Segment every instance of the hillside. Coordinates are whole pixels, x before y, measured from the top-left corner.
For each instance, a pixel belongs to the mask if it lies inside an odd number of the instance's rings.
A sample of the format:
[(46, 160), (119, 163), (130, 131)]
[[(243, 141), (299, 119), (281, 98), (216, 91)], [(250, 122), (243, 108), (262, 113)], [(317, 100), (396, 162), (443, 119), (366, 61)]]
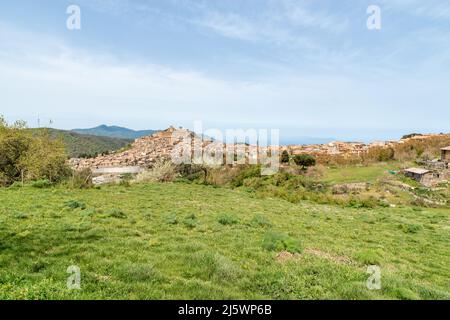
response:
[[(2, 220), (0, 231), (0, 299), (449, 299), (448, 278), (449, 209), (419, 208), (410, 206), (379, 208), (346, 208), (330, 205), (321, 205), (305, 201), (295, 204), (276, 198), (259, 198), (246, 191), (183, 183), (106, 186), (99, 189), (80, 190), (58, 187), (49, 189), (21, 188), (0, 189), (0, 216)], [(366, 286), (368, 265), (381, 266), (381, 290), (369, 290)], [(67, 267), (77, 265), (81, 272), (81, 291), (67, 290)], [(282, 243), (295, 254), (283, 252)]]
[[(72, 158), (76, 158), (88, 155), (91, 156), (121, 149), (132, 143), (132, 139), (125, 139), (109, 137), (104, 137), (92, 135), (86, 135), (73, 132), (55, 129), (46, 129), (49, 130), (52, 137), (61, 138), (66, 146), (68, 155)], [(29, 129), (35, 132), (43, 129)]]
[(122, 127), (116, 126), (111, 126), (101, 125), (95, 128), (83, 129), (74, 129), (71, 131), (81, 134), (85, 134), (89, 135), (109, 137), (125, 139), (131, 139), (133, 140), (145, 136), (151, 135), (158, 131), (154, 130), (143, 130), (137, 131), (130, 129)]

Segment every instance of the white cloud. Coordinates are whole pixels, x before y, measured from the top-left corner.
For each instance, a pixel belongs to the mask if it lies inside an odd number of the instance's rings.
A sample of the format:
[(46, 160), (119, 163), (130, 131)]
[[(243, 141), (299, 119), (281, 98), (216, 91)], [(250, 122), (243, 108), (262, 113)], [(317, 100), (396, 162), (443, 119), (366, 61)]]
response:
[(436, 0), (429, 0), (425, 1), (421, 0), (383, 0), (383, 5), (385, 8), (393, 10), (399, 12), (407, 12), (412, 15), (420, 17), (427, 17), (432, 19), (439, 20), (448, 21), (450, 18), (450, 4), (448, 1)]
[(349, 24), (348, 18), (344, 16), (338, 16), (335, 14), (329, 12), (316, 10), (315, 11), (308, 8), (308, 1), (299, 1), (285, 0), (280, 2), (282, 8), (281, 17), (282, 19), (286, 18), (294, 26), (303, 26), (303, 27), (320, 29), (328, 32), (339, 33), (347, 29)]
[(205, 27), (223, 36), (230, 38), (255, 42), (264, 42), (291, 47), (300, 47), (308, 49), (318, 49), (320, 46), (317, 40), (308, 35), (312, 31), (339, 33), (345, 30), (348, 26), (348, 19), (336, 16), (328, 12), (309, 10), (304, 1), (283, 0), (275, 3), (269, 2), (268, 3), (262, 2), (260, 7), (254, 9), (259, 13), (256, 15), (245, 15), (241, 13), (230, 11), (215, 11), (208, 7), (202, 7), (199, 11), (201, 15), (191, 20), (195, 24)]
[[(95, 125), (106, 122), (138, 128), (161, 128), (170, 124), (190, 126), (196, 120), (204, 120), (208, 126), (259, 126), (300, 128), (310, 126), (322, 127), (371, 128), (398, 128), (400, 119), (406, 121), (404, 126), (413, 127), (423, 125), (424, 118), (432, 128), (443, 128), (450, 114), (443, 102), (449, 100), (448, 80), (432, 82), (421, 79), (390, 78), (380, 84), (369, 77), (350, 77), (343, 75), (297, 75), (275, 74), (270, 78), (251, 81), (228, 81), (192, 70), (179, 70), (166, 66), (119, 60), (113, 56), (69, 48), (60, 39), (47, 39), (38, 34), (16, 31), (2, 31), (0, 45), (0, 86), (3, 92), (0, 98), (1, 112), (11, 119), (22, 118), (33, 121), (38, 113), (43, 117), (52, 118), (57, 126), (68, 128)], [(421, 110), (420, 105), (428, 106)]]

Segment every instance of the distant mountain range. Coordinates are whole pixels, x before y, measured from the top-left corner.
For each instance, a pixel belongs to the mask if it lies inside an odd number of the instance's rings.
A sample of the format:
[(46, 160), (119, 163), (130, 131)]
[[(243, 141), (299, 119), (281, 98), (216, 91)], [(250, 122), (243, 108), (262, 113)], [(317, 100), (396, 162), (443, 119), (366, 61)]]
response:
[(49, 128), (43, 128), (41, 129), (28, 129), (37, 134), (41, 130), (47, 130), (52, 137), (62, 140), (66, 147), (67, 154), (71, 157), (77, 158), (80, 157), (93, 157), (103, 153), (107, 153), (128, 147), (133, 141), (133, 139), (128, 139), (81, 134), (72, 131), (68, 131)]
[(100, 126), (92, 128), (86, 129), (73, 129), (72, 132), (88, 135), (107, 137), (117, 138), (124, 139), (136, 139), (141, 137), (151, 135), (158, 131), (156, 130), (141, 130), (137, 131), (123, 127), (115, 126), (100, 125)]

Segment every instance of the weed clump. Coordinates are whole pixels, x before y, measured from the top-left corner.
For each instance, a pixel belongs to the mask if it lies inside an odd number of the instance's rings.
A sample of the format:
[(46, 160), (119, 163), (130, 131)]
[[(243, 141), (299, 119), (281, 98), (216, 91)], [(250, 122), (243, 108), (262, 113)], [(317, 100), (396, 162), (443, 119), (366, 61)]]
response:
[(178, 176), (175, 165), (169, 161), (160, 160), (155, 163), (153, 167), (149, 170), (139, 173), (133, 181), (133, 182), (137, 183), (160, 182), (173, 182)]
[(218, 219), (218, 222), (223, 225), (232, 225), (237, 224), (239, 223), (239, 219), (235, 216), (231, 214), (221, 214)]
[(242, 273), (241, 269), (230, 260), (228, 258), (217, 253), (207, 252), (199, 252), (192, 255), (189, 262), (193, 269), (196, 270), (195, 274), (199, 277), (210, 280), (214, 280), (223, 282), (226, 281), (233, 281), (237, 279)]
[(86, 169), (78, 171), (73, 171), (72, 176), (68, 181), (68, 186), (77, 189), (88, 189), (93, 187), (92, 176), (93, 178), (92, 171), (89, 169)]
[(49, 180), (43, 179), (45, 180), (39, 180), (32, 182), (31, 186), (34, 188), (42, 189), (51, 187), (53, 185)]
[(369, 250), (365, 250), (359, 252), (355, 254), (354, 259), (359, 262), (365, 265), (380, 265), (380, 260), (381, 262), (380, 256), (374, 251)]
[(190, 229), (194, 229), (198, 224), (198, 220), (194, 213), (185, 218), (183, 222), (186, 227)]
[(165, 222), (170, 225), (174, 225), (178, 224), (178, 219), (176, 213), (172, 213), (168, 215), (165, 218)]
[(82, 202), (74, 200), (71, 200), (67, 202), (66, 201), (65, 206), (73, 210), (78, 209), (85, 210), (86, 208), (86, 204)]
[(422, 230), (422, 226), (417, 224), (402, 224), (398, 226), (403, 232), (411, 234), (415, 234)]
[(109, 210), (108, 215), (110, 217), (121, 219), (125, 219), (127, 216), (122, 210), (114, 208), (114, 209)]
[(301, 253), (302, 251), (301, 245), (299, 241), (295, 239), (284, 233), (276, 232), (270, 232), (265, 235), (263, 240), (262, 247), (269, 251), (275, 251), (279, 252), (282, 251), (286, 251), (292, 253)]
[(21, 220), (29, 218), (28, 217), (28, 215), (24, 213), (20, 212), (18, 212), (14, 214), (14, 218), (17, 219)]
[(258, 214), (256, 215), (255, 215), (251, 221), (251, 224), (261, 227), (268, 227), (272, 226), (272, 224), (264, 215)]

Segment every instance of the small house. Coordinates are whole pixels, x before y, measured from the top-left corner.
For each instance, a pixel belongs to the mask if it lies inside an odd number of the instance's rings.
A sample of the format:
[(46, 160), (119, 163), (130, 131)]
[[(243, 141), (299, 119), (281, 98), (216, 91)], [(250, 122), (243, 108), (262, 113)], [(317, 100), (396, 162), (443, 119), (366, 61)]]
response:
[(421, 168), (410, 168), (404, 170), (404, 174), (408, 177), (419, 182), (424, 185), (428, 185), (429, 183), (433, 178), (433, 172), (429, 170)]
[(434, 187), (446, 179), (446, 175), (444, 171), (432, 170), (434, 171), (421, 168), (410, 168), (404, 170), (404, 175), (408, 177), (417, 181), (423, 185), (427, 187)]
[(450, 146), (448, 147), (442, 148), (441, 151), (441, 161), (446, 163), (450, 163)]

